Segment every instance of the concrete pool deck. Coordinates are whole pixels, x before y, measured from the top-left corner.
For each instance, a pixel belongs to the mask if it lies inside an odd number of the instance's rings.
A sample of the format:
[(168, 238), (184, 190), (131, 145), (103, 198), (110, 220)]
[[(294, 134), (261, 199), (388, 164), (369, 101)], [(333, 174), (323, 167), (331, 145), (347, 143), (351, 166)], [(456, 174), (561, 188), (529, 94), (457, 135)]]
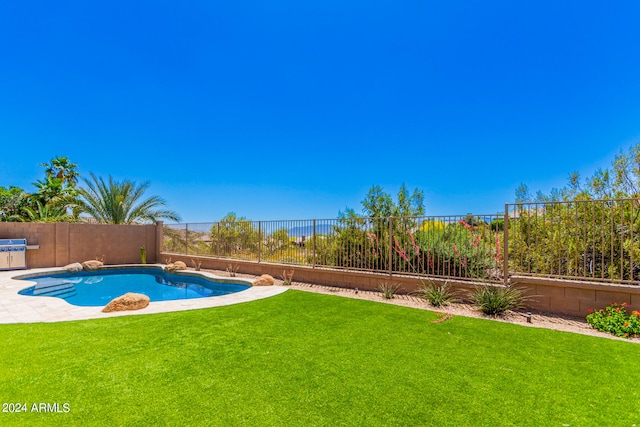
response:
[[(216, 307), (252, 301), (270, 297), (285, 292), (288, 288), (284, 286), (256, 286), (243, 291), (222, 296), (192, 299), (156, 302), (151, 302), (146, 308), (138, 310), (104, 313), (100, 310), (104, 307), (84, 307), (72, 305), (60, 298), (52, 297), (26, 296), (18, 294), (20, 290), (33, 285), (34, 281), (12, 279), (15, 277), (50, 272), (60, 272), (61, 268), (41, 268), (37, 269), (0, 271), (0, 324), (21, 323), (55, 322), (106, 318), (110, 317), (149, 314)], [(213, 278), (218, 277), (203, 271), (202, 275)]]

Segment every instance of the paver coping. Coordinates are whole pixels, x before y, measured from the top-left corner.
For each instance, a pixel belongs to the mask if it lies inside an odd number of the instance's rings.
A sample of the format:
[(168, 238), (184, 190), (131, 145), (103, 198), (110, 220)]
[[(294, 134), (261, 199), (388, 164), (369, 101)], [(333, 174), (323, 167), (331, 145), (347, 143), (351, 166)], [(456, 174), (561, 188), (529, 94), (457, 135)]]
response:
[[(0, 271), (0, 324), (19, 323), (53, 322), (96, 319), (111, 317), (136, 315), (169, 312), (216, 307), (263, 299), (285, 292), (288, 288), (284, 286), (253, 286), (243, 291), (221, 296), (156, 302), (151, 302), (145, 309), (105, 313), (101, 311), (103, 307), (83, 307), (70, 304), (61, 298), (19, 295), (18, 291), (33, 285), (33, 281), (14, 279), (25, 275), (62, 272), (62, 268), (39, 268), (35, 269)], [(220, 277), (207, 272), (198, 272), (188, 271), (190, 275), (195, 274), (214, 279), (226, 281), (230, 278)], [(245, 279), (234, 278), (234, 283), (245, 282), (250, 286), (251, 282)], [(120, 266), (108, 266), (108, 268), (131, 267), (130, 264)], [(152, 267), (156, 265), (151, 264), (145, 266)]]

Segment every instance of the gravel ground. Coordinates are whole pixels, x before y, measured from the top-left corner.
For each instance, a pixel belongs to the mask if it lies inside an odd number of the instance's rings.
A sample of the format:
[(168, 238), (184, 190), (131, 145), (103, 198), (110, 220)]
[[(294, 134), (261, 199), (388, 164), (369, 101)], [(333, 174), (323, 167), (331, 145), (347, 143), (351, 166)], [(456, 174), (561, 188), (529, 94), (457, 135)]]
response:
[[(384, 299), (380, 292), (359, 290), (319, 285), (315, 284), (293, 281), (291, 289), (324, 294), (330, 294), (343, 297), (367, 300), (409, 307), (460, 316), (473, 317), (516, 324), (528, 327), (544, 328), (632, 342), (640, 344), (640, 336), (631, 339), (621, 338), (594, 329), (581, 317), (568, 316), (531, 310), (529, 316), (526, 310), (510, 311), (501, 316), (487, 316), (470, 304), (460, 303), (452, 304), (446, 308), (434, 307), (424, 300), (415, 296), (403, 294), (397, 295), (392, 299)], [(207, 270), (217, 275), (225, 277), (229, 276), (228, 271), (216, 270)], [(253, 279), (255, 275), (237, 274), (237, 277)], [(276, 284), (283, 285), (282, 280), (276, 278)], [(530, 323), (526, 320), (530, 317)]]

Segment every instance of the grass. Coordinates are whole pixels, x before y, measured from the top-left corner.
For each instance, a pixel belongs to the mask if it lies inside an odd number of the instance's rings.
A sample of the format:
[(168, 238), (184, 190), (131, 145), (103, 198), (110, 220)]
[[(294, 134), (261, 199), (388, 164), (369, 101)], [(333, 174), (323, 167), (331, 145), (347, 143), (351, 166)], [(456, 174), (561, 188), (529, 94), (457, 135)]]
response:
[(70, 413), (0, 413), (0, 425), (320, 425), (343, 426), (362, 425), (490, 425), (613, 425), (630, 426), (640, 422), (640, 348), (637, 344), (457, 316), (447, 322), (434, 324), (435, 313), (385, 304), (289, 290), (280, 296), (239, 305), (202, 310), (51, 324), (0, 325), (0, 393), (3, 402), (56, 402), (70, 404)]

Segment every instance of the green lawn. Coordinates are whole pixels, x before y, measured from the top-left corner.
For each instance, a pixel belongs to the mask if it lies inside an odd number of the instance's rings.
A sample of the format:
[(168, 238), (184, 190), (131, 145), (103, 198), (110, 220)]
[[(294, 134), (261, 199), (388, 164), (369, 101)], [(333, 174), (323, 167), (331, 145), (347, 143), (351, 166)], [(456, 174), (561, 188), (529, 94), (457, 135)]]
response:
[(2, 403), (25, 402), (30, 410), (33, 403), (69, 403), (69, 413), (0, 413), (0, 425), (261, 425), (325, 426), (466, 425), (569, 426), (640, 425), (640, 345), (625, 342), (461, 317), (437, 324), (429, 322), (437, 317), (431, 312), (378, 303), (290, 290), (276, 297), (233, 306), (192, 311), (51, 324), (0, 325), (0, 392)]

